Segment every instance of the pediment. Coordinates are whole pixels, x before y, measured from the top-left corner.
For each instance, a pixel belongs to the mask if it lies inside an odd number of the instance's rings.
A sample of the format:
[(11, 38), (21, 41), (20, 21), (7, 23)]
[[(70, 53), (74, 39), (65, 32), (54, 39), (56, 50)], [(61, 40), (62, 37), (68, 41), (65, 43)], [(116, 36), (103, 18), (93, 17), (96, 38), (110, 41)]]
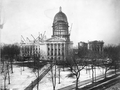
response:
[(47, 38), (46, 42), (64, 42), (67, 41), (63, 38), (57, 37), (53, 37), (48, 39)]

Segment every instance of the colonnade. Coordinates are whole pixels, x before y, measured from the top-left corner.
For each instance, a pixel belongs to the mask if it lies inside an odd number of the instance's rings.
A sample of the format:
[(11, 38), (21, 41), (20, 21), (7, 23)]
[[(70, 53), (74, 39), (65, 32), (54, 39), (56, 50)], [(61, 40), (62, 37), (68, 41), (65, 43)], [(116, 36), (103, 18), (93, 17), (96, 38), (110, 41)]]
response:
[(65, 43), (61, 42), (62, 43), (53, 43), (55, 42), (47, 44), (47, 55), (49, 59), (55, 59), (64, 60), (66, 53), (66, 48)]

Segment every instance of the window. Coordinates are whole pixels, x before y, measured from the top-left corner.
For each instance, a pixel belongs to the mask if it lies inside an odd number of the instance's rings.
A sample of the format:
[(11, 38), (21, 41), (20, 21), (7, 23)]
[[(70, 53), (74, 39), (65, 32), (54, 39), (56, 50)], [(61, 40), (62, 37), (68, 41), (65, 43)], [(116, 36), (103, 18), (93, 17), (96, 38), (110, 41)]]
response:
[(48, 51), (50, 51), (50, 48), (48, 48)]
[(60, 55), (60, 51), (58, 51), (58, 55)]
[(62, 52), (62, 55), (64, 55), (64, 52)]
[(51, 55), (53, 55), (53, 52), (51, 52)]
[(54, 54), (55, 55), (57, 55), (56, 51)]
[(48, 51), (48, 55), (49, 57), (49, 53)]

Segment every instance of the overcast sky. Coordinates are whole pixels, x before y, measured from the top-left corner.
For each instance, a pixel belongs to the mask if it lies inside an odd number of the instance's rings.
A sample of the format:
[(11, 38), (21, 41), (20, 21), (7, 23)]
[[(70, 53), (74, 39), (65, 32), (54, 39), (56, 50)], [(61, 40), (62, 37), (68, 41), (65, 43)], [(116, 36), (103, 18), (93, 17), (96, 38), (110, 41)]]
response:
[(31, 36), (32, 33), (34, 37), (37, 37), (39, 32), (42, 33), (46, 30), (46, 34), (47, 38), (50, 38), (52, 34), (52, 25), (55, 14), (59, 12), (59, 8), (60, 6), (62, 7), (62, 11), (66, 14), (68, 20), (69, 26), (69, 31), (71, 27), (71, 34), (70, 38), (72, 42), (73, 41), (75, 45), (80, 41), (88, 42), (89, 41), (98, 40), (102, 40), (107, 44), (116, 44), (120, 43), (120, 0), (0, 0), (0, 8), (2, 8), (2, 18), (4, 18), (4, 26), (1, 32), (1, 38), (2, 42), (7, 43), (11, 43), (20, 42), (21, 38), (21, 34), (22, 35), (26, 38), (27, 36), (29, 39), (33, 39)]

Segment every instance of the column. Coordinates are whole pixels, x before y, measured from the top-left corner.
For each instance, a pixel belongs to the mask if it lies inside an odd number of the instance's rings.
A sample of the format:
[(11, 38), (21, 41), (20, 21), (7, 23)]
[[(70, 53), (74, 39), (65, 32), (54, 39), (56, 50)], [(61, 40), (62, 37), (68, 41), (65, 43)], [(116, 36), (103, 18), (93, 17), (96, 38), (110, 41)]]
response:
[(55, 60), (55, 44), (53, 42), (53, 56)]
[(64, 43), (64, 56), (63, 57), (65, 61), (66, 52), (66, 48), (65, 44), (67, 43)]
[(50, 44), (50, 58), (52, 58), (52, 44)]

